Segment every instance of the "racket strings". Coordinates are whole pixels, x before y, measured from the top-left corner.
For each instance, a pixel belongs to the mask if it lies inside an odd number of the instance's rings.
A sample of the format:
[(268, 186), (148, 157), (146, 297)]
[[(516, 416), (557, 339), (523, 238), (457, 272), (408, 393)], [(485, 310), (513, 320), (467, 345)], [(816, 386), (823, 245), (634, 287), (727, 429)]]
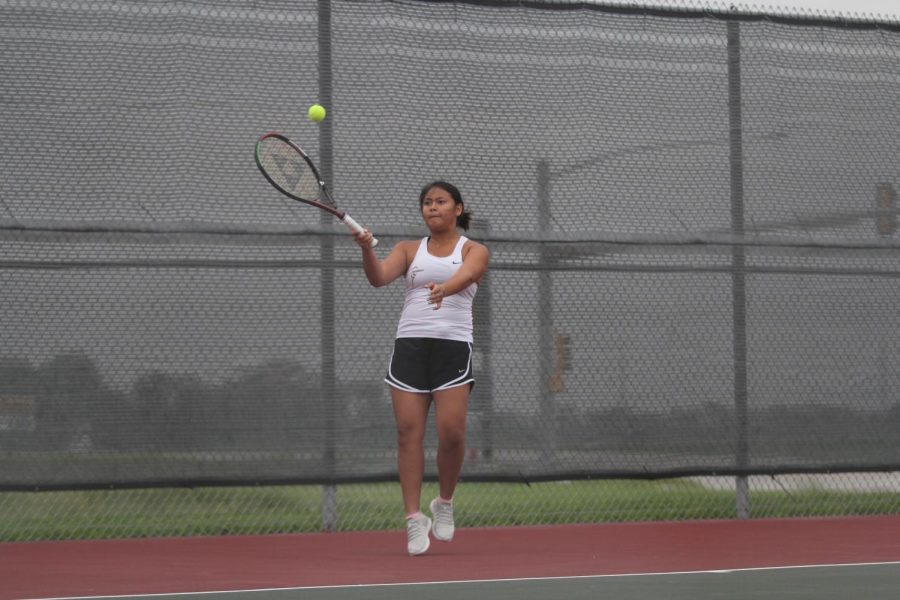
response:
[(330, 203), (325, 195), (319, 193), (320, 189), (319, 182), (313, 170), (304, 158), (290, 145), (276, 138), (270, 138), (261, 142), (259, 146), (259, 162), (266, 173), (277, 186), (289, 193), (304, 199)]

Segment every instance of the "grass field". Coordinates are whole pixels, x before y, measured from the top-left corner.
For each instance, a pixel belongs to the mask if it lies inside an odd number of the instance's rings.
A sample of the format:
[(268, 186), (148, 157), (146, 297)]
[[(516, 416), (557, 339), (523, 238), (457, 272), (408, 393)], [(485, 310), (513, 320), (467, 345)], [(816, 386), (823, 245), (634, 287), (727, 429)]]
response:
[[(117, 490), (111, 491), (24, 492), (0, 493), (0, 541), (19, 541), (203, 535), (263, 534), (323, 531), (323, 488), (316, 486), (267, 487)], [(726, 519), (735, 517), (735, 493), (729, 484), (717, 490), (687, 479), (652, 481), (611, 480), (513, 484), (470, 483), (461, 485), (455, 497), (459, 527), (530, 525), (684, 519)], [(900, 514), (900, 501), (896, 492), (821, 489), (787, 490), (776, 487), (751, 491), (751, 513), (753, 518), (839, 515)], [(336, 492), (337, 530), (399, 529), (402, 524), (402, 507), (397, 483), (341, 485)], [(436, 493), (435, 484), (425, 484), (422, 506)]]

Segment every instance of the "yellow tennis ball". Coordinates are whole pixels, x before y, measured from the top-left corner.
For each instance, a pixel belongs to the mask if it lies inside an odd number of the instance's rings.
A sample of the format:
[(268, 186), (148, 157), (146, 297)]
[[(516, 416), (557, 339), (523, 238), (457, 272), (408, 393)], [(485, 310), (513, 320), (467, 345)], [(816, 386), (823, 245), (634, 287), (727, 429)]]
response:
[(324, 120), (326, 116), (326, 110), (322, 105), (318, 104), (314, 104), (309, 107), (307, 115), (310, 120), (314, 122), (320, 122)]

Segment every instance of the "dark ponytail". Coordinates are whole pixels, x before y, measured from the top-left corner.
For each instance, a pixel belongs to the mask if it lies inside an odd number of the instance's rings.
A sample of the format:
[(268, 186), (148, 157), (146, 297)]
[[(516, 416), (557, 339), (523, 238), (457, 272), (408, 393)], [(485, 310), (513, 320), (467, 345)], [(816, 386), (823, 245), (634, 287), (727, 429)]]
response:
[(448, 193), (453, 199), (455, 204), (463, 205), (463, 212), (457, 218), (456, 225), (464, 230), (469, 230), (472, 213), (465, 209), (465, 205), (460, 192), (458, 188), (446, 181), (438, 180), (427, 184), (422, 189), (419, 196), (420, 208), (422, 207), (428, 191), (436, 187), (441, 189)]

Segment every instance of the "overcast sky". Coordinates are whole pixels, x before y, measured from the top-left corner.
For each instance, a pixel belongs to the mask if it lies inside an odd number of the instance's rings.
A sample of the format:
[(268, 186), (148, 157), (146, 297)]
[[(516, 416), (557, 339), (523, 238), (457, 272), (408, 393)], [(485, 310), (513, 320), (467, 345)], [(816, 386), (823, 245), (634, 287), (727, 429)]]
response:
[(746, 11), (755, 12), (773, 12), (793, 14), (804, 14), (812, 11), (824, 14), (871, 19), (873, 16), (878, 20), (900, 21), (900, 1), (896, 0), (737, 0), (733, 1), (723, 0), (606, 0), (606, 2), (620, 4), (645, 4), (657, 6), (704, 7), (727, 9), (732, 5)]

